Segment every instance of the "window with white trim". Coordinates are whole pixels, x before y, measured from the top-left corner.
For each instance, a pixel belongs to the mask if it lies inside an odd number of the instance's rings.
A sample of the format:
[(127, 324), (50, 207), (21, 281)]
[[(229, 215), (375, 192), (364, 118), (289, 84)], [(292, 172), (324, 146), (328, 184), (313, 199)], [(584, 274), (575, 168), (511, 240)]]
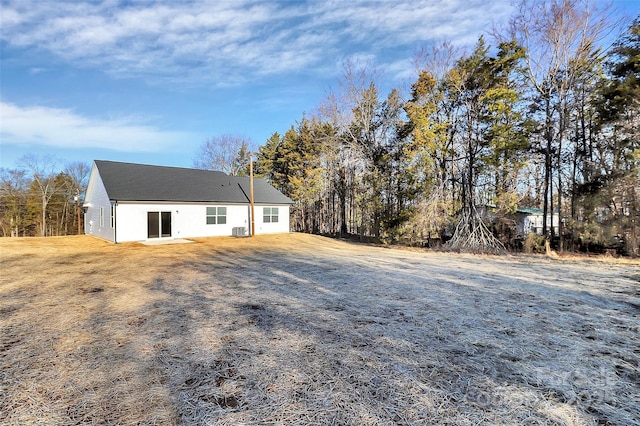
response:
[(227, 207), (206, 207), (206, 224), (226, 224), (227, 222), (226, 218), (227, 212)]
[(110, 212), (110, 224), (111, 228), (114, 228), (115, 226), (115, 205), (111, 205)]
[(277, 207), (264, 207), (263, 210), (263, 223), (277, 223), (279, 219), (279, 208)]
[(100, 214), (99, 221), (100, 227), (104, 227), (104, 208), (102, 207), (100, 207)]

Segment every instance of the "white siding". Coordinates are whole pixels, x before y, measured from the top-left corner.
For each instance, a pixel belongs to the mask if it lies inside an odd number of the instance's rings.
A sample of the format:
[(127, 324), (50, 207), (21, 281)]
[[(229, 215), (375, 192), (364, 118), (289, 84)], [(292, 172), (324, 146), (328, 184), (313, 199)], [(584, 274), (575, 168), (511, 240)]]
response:
[[(524, 217), (523, 224), (523, 234), (527, 235), (530, 233), (535, 233), (542, 236), (543, 220), (544, 215), (529, 215)], [(547, 215), (547, 225), (550, 229), (553, 226), (555, 234), (557, 235), (559, 231), (559, 214)]]
[[(248, 205), (195, 204), (153, 203), (127, 203), (117, 203), (116, 211), (117, 242), (140, 241), (147, 239), (147, 213), (157, 211), (171, 211), (172, 233), (171, 238), (187, 238), (221, 236), (231, 236), (233, 227), (244, 227), (248, 229)], [(227, 224), (206, 224), (206, 207), (222, 206), (227, 208)]]
[[(289, 205), (255, 205), (255, 229), (256, 235), (260, 234), (279, 233), (287, 233), (290, 231), (289, 224)], [(272, 208), (278, 208), (278, 223), (264, 223), (264, 217), (263, 213), (265, 207)]]
[[(95, 163), (93, 165), (89, 180), (86, 194), (84, 204), (86, 208), (85, 219), (85, 233), (114, 242), (114, 228), (112, 228), (110, 219), (111, 203)], [(101, 225), (100, 215), (101, 207), (104, 215), (103, 223)]]
[[(121, 202), (116, 205), (116, 216), (117, 242), (140, 241), (147, 239), (147, 212), (162, 211), (170, 211), (172, 215), (172, 238), (189, 238), (223, 236), (231, 236), (233, 227), (243, 227), (250, 233), (250, 207), (246, 205), (229, 205), (202, 203), (183, 204), (163, 203), (139, 203)], [(269, 206), (278, 208), (278, 223), (263, 223), (263, 205), (255, 205), (256, 218), (255, 222), (256, 234), (279, 233), (289, 233), (289, 205)], [(206, 224), (206, 208), (215, 206), (222, 206), (227, 208), (227, 224)]]

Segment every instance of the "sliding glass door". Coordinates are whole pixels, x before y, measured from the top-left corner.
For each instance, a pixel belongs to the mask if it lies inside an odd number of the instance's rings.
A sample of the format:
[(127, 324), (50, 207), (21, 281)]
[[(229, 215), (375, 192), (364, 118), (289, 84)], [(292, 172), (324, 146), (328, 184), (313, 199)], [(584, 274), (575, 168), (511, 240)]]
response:
[(148, 238), (171, 237), (172, 228), (171, 223), (171, 211), (159, 212), (147, 212), (147, 230)]

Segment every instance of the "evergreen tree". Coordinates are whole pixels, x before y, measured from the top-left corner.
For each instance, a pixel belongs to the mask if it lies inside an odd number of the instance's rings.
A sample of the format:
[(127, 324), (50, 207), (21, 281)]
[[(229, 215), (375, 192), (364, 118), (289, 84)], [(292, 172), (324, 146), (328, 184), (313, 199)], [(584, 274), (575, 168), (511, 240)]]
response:
[(1, 236), (10, 237), (26, 236), (35, 224), (28, 218), (27, 203), (27, 192), (31, 183), (25, 171), (16, 169), (5, 169), (3, 167), (0, 171), (0, 224)]

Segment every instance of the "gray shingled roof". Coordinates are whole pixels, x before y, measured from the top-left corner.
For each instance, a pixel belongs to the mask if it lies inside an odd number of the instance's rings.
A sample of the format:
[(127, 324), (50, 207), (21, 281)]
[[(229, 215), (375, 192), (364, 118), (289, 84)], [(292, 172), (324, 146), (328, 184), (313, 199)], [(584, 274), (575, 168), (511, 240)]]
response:
[[(155, 201), (245, 203), (249, 202), (249, 178), (229, 176), (222, 172), (172, 167), (137, 164), (99, 160), (94, 160), (110, 200), (121, 201)], [(254, 199), (256, 203), (275, 204), (293, 204), (292, 200), (263, 180), (256, 178), (254, 182)]]

